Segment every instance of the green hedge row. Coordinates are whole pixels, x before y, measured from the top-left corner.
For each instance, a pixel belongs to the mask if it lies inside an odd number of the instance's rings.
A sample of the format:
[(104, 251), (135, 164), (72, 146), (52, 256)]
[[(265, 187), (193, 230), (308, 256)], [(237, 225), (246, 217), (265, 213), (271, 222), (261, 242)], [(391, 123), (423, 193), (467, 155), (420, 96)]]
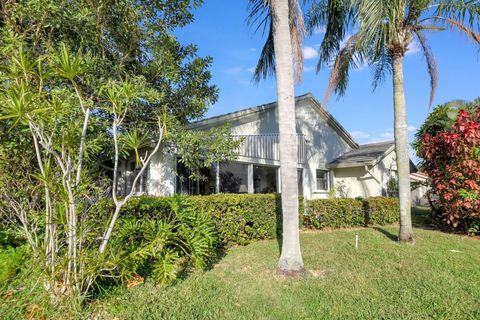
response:
[[(221, 245), (245, 244), (254, 239), (271, 239), (276, 237), (281, 232), (281, 200), (279, 194), (215, 194), (204, 196), (190, 196), (186, 197), (185, 204), (197, 210), (201, 210), (209, 214), (214, 221)], [(170, 202), (171, 197), (157, 197), (141, 196), (130, 200), (122, 210), (120, 218), (155, 219), (160, 219), (171, 211)], [(113, 204), (109, 201), (107, 201), (100, 206), (102, 212), (111, 212), (113, 209)], [(300, 202), (299, 212), (303, 213), (303, 198)]]
[(304, 226), (315, 229), (352, 227), (372, 225), (381, 225), (390, 224), (399, 221), (399, 204), (398, 199), (394, 198), (380, 197), (371, 197), (366, 199), (348, 199), (344, 198), (328, 199), (320, 199), (307, 201), (306, 210), (304, 216)]
[[(211, 216), (214, 221), (216, 231), (221, 245), (245, 244), (253, 240), (274, 238), (281, 233), (281, 200), (279, 194), (215, 194), (204, 196), (188, 196), (183, 203), (196, 210), (201, 210)], [(373, 197), (363, 200), (338, 198), (334, 199), (322, 199), (306, 201), (306, 211), (303, 207), (303, 199), (300, 200), (299, 214), (300, 224), (306, 227), (315, 229), (352, 227), (373, 224), (383, 225), (397, 222), (399, 218), (399, 207), (397, 198)], [(130, 200), (121, 212), (121, 219), (161, 219), (171, 213), (171, 197), (157, 197), (141, 196)], [(106, 201), (96, 208), (106, 219), (113, 209), (112, 201)]]
[(384, 225), (394, 223), (399, 221), (400, 215), (400, 211), (399, 202), (398, 198), (384, 197), (371, 197), (364, 200), (367, 213), (368, 213), (366, 224), (371, 225)]

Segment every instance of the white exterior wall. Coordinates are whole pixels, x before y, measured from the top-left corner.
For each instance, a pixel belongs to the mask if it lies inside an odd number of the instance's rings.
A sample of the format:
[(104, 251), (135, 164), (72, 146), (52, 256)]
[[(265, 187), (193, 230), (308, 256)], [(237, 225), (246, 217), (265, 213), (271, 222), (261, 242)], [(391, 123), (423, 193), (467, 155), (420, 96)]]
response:
[(356, 197), (364, 197), (379, 196), (383, 195), (387, 186), (388, 180), (396, 175), (395, 151), (393, 150), (383, 157), (376, 165), (365, 168), (365, 166), (345, 168), (338, 168), (334, 169), (334, 182), (336, 190), (336, 196), (355, 198)]
[[(306, 141), (305, 150), (305, 163), (298, 166), (303, 169), (303, 194), (306, 199), (327, 198), (329, 191), (316, 191), (316, 169), (328, 170), (327, 165), (344, 153), (353, 149), (352, 141), (348, 142), (339, 131), (342, 131), (334, 124), (328, 118), (311, 99), (301, 99), (296, 102), (297, 133), (303, 135)], [(205, 124), (197, 129), (208, 129), (214, 126), (220, 126), (227, 122), (233, 135), (246, 135), (278, 133), (278, 126), (276, 114), (276, 108), (267, 107), (258, 111), (231, 117), (228, 121), (213, 121)], [(154, 156), (150, 165), (148, 176), (148, 194), (156, 196), (175, 194), (176, 174), (175, 176), (176, 162), (175, 156), (162, 152)], [(351, 190), (351, 196), (381, 195), (381, 189), (378, 183), (359, 170), (333, 169), (330, 172), (330, 188), (334, 187), (339, 182), (344, 181)], [(279, 167), (279, 161), (244, 157), (239, 157), (236, 161), (256, 164), (269, 165)], [(378, 170), (374, 167), (372, 171), (381, 180), (382, 170)]]
[[(176, 177), (175, 172), (176, 160), (174, 156), (161, 149), (152, 158), (147, 173), (147, 191), (148, 195), (157, 196), (162, 196), (173, 195), (175, 191), (175, 185)], [(128, 165), (134, 158), (133, 156), (128, 159), (119, 162), (119, 171), (121, 172), (118, 187), (119, 194), (121, 194), (125, 191), (126, 177), (132, 175), (131, 171), (128, 169)], [(137, 189), (138, 191), (138, 184)]]
[(411, 195), (412, 205), (423, 206), (429, 205), (428, 200), (426, 195), (429, 190), (430, 189), (426, 186), (421, 186), (417, 188), (413, 190), (412, 189)]
[[(303, 134), (306, 140), (306, 151), (303, 180), (304, 186), (304, 197), (308, 199), (324, 198), (328, 198), (328, 191), (316, 191), (316, 169), (327, 170), (327, 164), (346, 152), (352, 150), (351, 146), (328, 124), (326, 119), (315, 110), (308, 101), (303, 101), (297, 108), (297, 132)], [(332, 187), (332, 183), (330, 183), (330, 188)], [(332, 176), (332, 171), (329, 175)]]
[(176, 161), (175, 156), (164, 151), (160, 150), (157, 154), (153, 156), (151, 162), (149, 170), (148, 184), (147, 189), (149, 195), (158, 196), (164, 196), (173, 195), (175, 192), (175, 187), (176, 177), (175, 173)]
[(381, 194), (381, 187), (379, 183), (366, 171), (364, 167), (353, 167), (351, 168), (338, 168), (334, 170), (335, 195), (338, 197), (345, 197), (350, 198), (376, 196)]
[[(303, 169), (303, 189), (304, 197), (308, 199), (317, 198), (326, 198), (328, 195), (328, 191), (316, 191), (316, 169), (328, 170), (326, 165), (344, 153), (353, 149), (327, 122), (326, 118), (318, 112), (309, 100), (299, 100), (296, 107), (297, 133), (304, 135), (306, 142), (306, 148), (305, 163), (298, 166)], [(245, 135), (276, 133), (280, 132), (276, 120), (276, 108), (270, 108), (246, 116), (228, 121), (232, 134), (237, 135)], [(280, 165), (279, 161), (240, 157), (236, 160), (243, 162), (276, 166)], [(207, 129), (212, 126), (206, 126), (201, 129)]]

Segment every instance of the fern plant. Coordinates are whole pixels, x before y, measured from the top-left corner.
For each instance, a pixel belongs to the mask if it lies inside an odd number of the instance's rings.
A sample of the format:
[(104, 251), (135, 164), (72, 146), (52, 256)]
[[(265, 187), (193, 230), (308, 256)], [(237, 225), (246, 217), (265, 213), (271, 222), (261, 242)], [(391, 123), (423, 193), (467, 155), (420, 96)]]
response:
[(115, 257), (117, 267), (107, 275), (123, 282), (139, 274), (144, 277), (150, 277), (160, 284), (171, 284), (176, 280), (179, 272), (190, 267), (201, 269), (205, 268), (209, 259), (214, 256), (218, 240), (214, 227), (214, 223), (208, 214), (194, 209), (184, 197), (174, 197), (170, 200), (168, 214), (145, 220), (132, 219), (125, 219), (118, 225), (111, 245), (111, 255)]

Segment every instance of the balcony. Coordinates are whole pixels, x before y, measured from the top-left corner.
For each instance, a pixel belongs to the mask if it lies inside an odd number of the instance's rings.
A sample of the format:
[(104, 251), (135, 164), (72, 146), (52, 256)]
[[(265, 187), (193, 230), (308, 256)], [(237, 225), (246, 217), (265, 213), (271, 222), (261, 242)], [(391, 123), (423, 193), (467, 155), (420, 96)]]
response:
[[(279, 161), (280, 160), (279, 151), (279, 134), (260, 134), (258, 135), (234, 135), (234, 139), (244, 139), (244, 143), (240, 146), (238, 155), (241, 156), (251, 158)], [(297, 156), (299, 165), (305, 163), (305, 156), (306, 144), (304, 136), (298, 133), (297, 138)]]

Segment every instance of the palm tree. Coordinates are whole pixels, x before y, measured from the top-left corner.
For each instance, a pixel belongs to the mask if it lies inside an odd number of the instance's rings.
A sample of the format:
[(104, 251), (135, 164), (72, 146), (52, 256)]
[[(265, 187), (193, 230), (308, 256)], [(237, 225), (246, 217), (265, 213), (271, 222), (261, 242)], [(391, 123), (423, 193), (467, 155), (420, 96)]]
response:
[(297, 66), (297, 80), (301, 74), (302, 57), (301, 44), (304, 28), (301, 10), (296, 0), (250, 0), (250, 6), (249, 23), (257, 23), (259, 29), (263, 24), (264, 30), (268, 27), (268, 36), (255, 71), (254, 78), (257, 82), (264, 78), (275, 73), (277, 81), (277, 117), (279, 125), (281, 176), (281, 198), (283, 221), (282, 246), (278, 267), (280, 272), (286, 275), (295, 275), (303, 273), (304, 267), (300, 247), (299, 233), (297, 167), (296, 130), (294, 84), (294, 59)]
[[(326, 102), (332, 92), (343, 95), (347, 86), (349, 70), (367, 64), (374, 67), (373, 85), (374, 89), (390, 72), (393, 78), (394, 128), (395, 145), (398, 174), (400, 205), (400, 223), (399, 240), (405, 242), (414, 242), (410, 208), (410, 193), (408, 139), (403, 71), (403, 60), (409, 46), (416, 38), (425, 57), (431, 85), (430, 104), (433, 100), (438, 77), (435, 59), (427, 42), (427, 33), (456, 30), (461, 32), (480, 45), (480, 37), (478, 33), (480, 17), (480, 5), (478, 0), (342, 0), (321, 0), (313, 3), (308, 17), (308, 26), (311, 31), (320, 26), (325, 26), (326, 32), (319, 51), (318, 71), (322, 65), (333, 63), (325, 99)], [(356, 30), (356, 32), (345, 40), (348, 30)]]

